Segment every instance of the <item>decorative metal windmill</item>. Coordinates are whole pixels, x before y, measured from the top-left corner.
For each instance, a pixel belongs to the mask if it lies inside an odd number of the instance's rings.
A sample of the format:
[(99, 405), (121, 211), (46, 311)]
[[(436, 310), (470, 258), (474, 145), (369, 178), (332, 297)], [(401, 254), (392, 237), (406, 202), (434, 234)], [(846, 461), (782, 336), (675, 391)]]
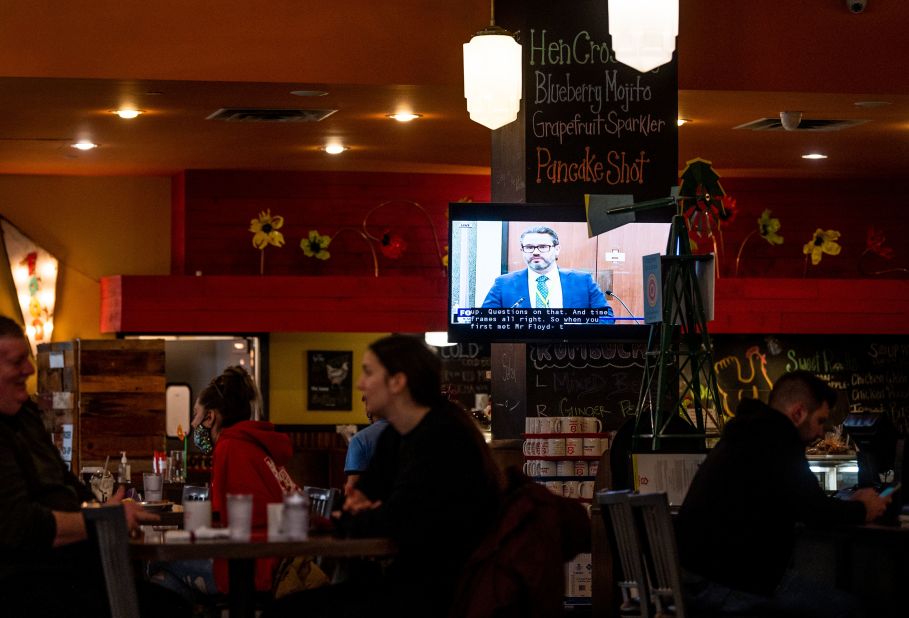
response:
[(641, 211), (674, 206), (676, 213), (672, 218), (666, 253), (660, 260), (662, 277), (662, 306), (658, 319), (651, 324), (634, 429), (633, 450), (699, 450), (705, 448), (707, 436), (720, 432), (723, 422), (711, 345), (706, 324), (711, 317), (711, 308), (705, 297), (713, 284), (713, 255), (691, 255), (686, 223), (680, 212), (679, 204), (682, 199), (696, 199), (696, 195), (681, 198), (675, 188), (670, 197), (610, 208), (605, 211), (607, 220), (614, 217), (619, 221)]

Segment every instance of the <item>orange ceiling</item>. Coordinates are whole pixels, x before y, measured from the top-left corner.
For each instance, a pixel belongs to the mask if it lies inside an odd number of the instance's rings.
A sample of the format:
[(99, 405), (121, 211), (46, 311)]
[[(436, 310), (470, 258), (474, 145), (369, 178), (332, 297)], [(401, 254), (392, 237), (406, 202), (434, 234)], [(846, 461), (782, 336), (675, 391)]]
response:
[[(489, 21), (487, 0), (366, 2), (202, 0), (70, 0), (65, 3), (33, 2), (4, 3), (0, 38), (0, 173), (91, 174), (166, 174), (189, 168), (300, 169), (488, 172), (490, 132), (467, 119), (461, 87), (460, 45)], [(841, 0), (807, 0), (776, 5), (750, 0), (681, 0), (679, 46), (680, 114), (694, 121), (680, 130), (680, 162), (698, 155), (710, 159), (727, 176), (899, 176), (909, 165), (909, 41), (904, 32), (909, 20), (909, 2), (870, 0), (865, 14), (852, 15)], [(332, 108), (339, 111), (320, 123), (264, 125), (207, 121), (206, 116), (223, 106)], [(774, 117), (783, 109), (801, 109), (807, 117), (869, 120), (865, 124), (837, 133), (750, 132), (732, 128), (761, 117)], [(128, 123), (107, 112), (127, 99), (149, 113)], [(400, 106), (424, 113), (425, 117), (404, 126), (383, 117)], [(331, 159), (318, 149), (330, 136), (344, 139), (352, 150)], [(88, 153), (75, 153), (67, 144), (83, 135), (103, 145)], [(288, 94), (297, 89), (324, 89), (328, 96), (305, 99)], [(831, 156), (827, 161), (803, 161), (799, 154), (819, 148)], [(885, 107), (864, 110), (853, 103), (865, 100), (888, 101)]]

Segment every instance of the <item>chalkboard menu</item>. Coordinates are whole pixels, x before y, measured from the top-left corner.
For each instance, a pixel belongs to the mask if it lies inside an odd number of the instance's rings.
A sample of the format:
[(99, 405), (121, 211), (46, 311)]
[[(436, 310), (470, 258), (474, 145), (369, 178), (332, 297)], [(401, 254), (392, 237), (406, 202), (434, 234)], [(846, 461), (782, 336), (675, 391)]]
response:
[(727, 413), (733, 411), (742, 397), (755, 397), (766, 401), (773, 384), (784, 373), (800, 369), (811, 371), (824, 379), (842, 394), (831, 419), (840, 423), (847, 412), (883, 413), (889, 416), (899, 431), (909, 434), (909, 337), (841, 335), (828, 336), (790, 335), (771, 336), (719, 335), (713, 337), (715, 365), (722, 404)]
[(636, 201), (668, 196), (670, 187), (677, 185), (678, 103), (677, 58), (651, 72), (641, 73), (617, 61), (610, 46), (607, 3), (603, 0), (575, 0), (559, 3), (548, 0), (501, 0), (496, 3), (496, 22), (515, 33), (522, 46), (524, 131), (526, 202), (582, 202), (584, 194), (633, 194)]
[(595, 344), (560, 343), (544, 344), (527, 344), (527, 416), (583, 416), (596, 417), (602, 421), (604, 431), (616, 430), (629, 416), (634, 416), (642, 380), (646, 347), (644, 342), (610, 342)]
[(476, 406), (476, 394), (487, 394), (491, 393), (490, 362), (490, 343), (460, 343), (454, 346), (440, 347), (439, 352), (442, 362), (442, 384), (446, 388), (450, 398), (459, 402), (467, 409), (472, 409)]

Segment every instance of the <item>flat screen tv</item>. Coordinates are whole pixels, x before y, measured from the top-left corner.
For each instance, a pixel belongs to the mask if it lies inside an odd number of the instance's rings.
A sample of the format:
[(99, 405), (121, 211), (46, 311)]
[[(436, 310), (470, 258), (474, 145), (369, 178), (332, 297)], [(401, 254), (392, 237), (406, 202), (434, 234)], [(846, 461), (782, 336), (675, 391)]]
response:
[[(595, 340), (645, 337), (642, 256), (656, 253), (665, 254), (670, 224), (636, 222), (590, 237), (584, 205), (540, 204), (453, 203), (449, 207), (449, 299), (448, 334), (451, 341)], [(541, 291), (536, 281), (540, 273), (548, 275)]]

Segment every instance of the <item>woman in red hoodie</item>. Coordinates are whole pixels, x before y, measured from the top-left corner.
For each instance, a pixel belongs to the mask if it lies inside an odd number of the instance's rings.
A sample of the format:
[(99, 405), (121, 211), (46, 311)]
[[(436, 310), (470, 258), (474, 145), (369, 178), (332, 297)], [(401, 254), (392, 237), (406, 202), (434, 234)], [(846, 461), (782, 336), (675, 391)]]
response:
[[(242, 366), (230, 366), (214, 379), (200, 393), (195, 403), (192, 424), (193, 441), (205, 455), (213, 453), (212, 485), (211, 490), (213, 514), (218, 514), (221, 526), (228, 526), (226, 502), (226, 494), (251, 494), (253, 498), (252, 538), (267, 536), (267, 503), (282, 502), (285, 493), (298, 488), (284, 467), (292, 455), (292, 446), (289, 436), (276, 432), (273, 423), (258, 420), (260, 405), (259, 391), (248, 372)], [(221, 560), (196, 561), (160, 565), (161, 570), (151, 578), (172, 589), (189, 595), (194, 591), (210, 594), (228, 591), (227, 563)], [(256, 590), (271, 590), (276, 559), (261, 559), (256, 562)]]

